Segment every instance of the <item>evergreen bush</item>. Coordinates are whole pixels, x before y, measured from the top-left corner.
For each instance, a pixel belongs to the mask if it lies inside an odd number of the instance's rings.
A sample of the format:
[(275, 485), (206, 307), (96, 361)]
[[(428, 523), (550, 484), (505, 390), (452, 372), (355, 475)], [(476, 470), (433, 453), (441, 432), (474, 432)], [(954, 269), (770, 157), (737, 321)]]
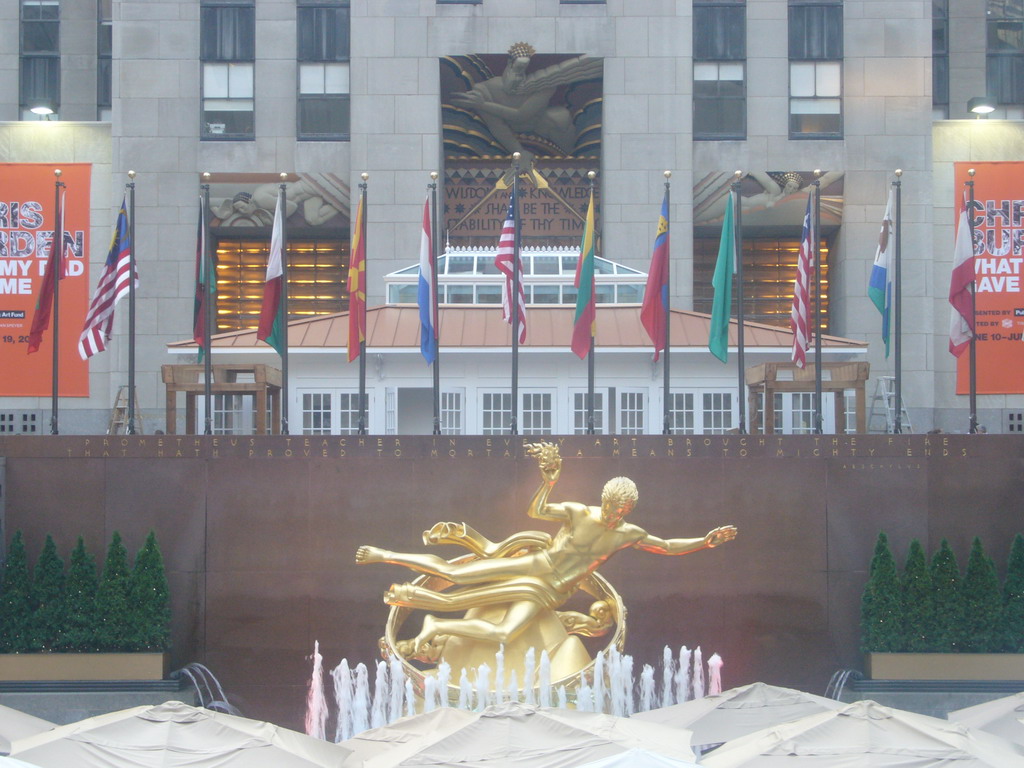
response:
[(156, 541), (155, 534), (151, 531), (136, 558), (132, 574), (131, 593), (131, 626), (130, 637), (132, 649), (138, 651), (161, 652), (170, 648), (170, 621), (169, 590), (161, 553)]
[(961, 589), (963, 610), (962, 650), (966, 652), (985, 653), (998, 651), (999, 639), (999, 626), (1002, 615), (1003, 602), (999, 582), (993, 561), (985, 555), (981, 539), (975, 536)]
[(907, 652), (927, 652), (932, 650), (935, 627), (935, 607), (930, 574), (924, 549), (919, 540), (914, 539), (911, 543), (901, 580), (901, 611), (903, 622), (901, 650)]
[(31, 644), (30, 619), (33, 612), (31, 582), (22, 534), (20, 530), (15, 533), (9, 548), (0, 581), (0, 651), (18, 653), (30, 650)]
[(32, 587), (34, 611), (30, 619), (30, 648), (35, 651), (50, 651), (62, 645), (62, 636), (66, 625), (65, 606), (65, 581), (64, 564), (58, 555), (52, 536), (48, 534), (42, 551), (34, 569)]
[(999, 647), (1006, 652), (1024, 653), (1024, 535), (1017, 533), (1011, 546), (1006, 577), (1002, 589), (1003, 609), (1000, 624), (1000, 640)]
[(80, 536), (70, 558), (65, 588), (66, 622), (59, 648), (68, 651), (94, 651), (98, 648), (95, 633), (95, 608), (98, 585), (95, 558), (86, 550), (83, 538)]
[(960, 573), (955, 556), (947, 540), (943, 539), (931, 562), (931, 576), (934, 598), (937, 609), (935, 613), (935, 627), (933, 652), (959, 652), (962, 648), (963, 618), (964, 614), (961, 599)]
[(129, 616), (129, 604), (131, 579), (127, 551), (123, 543), (119, 532), (115, 531), (108, 550), (96, 597), (95, 608), (95, 637), (98, 650), (112, 652), (127, 650), (130, 646), (132, 625)]
[(862, 651), (867, 652), (894, 652), (900, 650), (902, 629), (899, 585), (896, 567), (885, 532), (880, 532), (877, 540), (866, 586), (863, 593), (861, 607)]

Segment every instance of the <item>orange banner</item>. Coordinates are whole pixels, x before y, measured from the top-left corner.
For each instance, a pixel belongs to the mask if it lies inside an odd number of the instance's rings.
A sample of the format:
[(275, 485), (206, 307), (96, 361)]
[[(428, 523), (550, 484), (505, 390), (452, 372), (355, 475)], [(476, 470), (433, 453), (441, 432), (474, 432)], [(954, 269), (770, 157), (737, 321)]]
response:
[(68, 260), (67, 275), (59, 285), (59, 396), (88, 397), (88, 363), (80, 358), (77, 347), (88, 304), (89, 227), (91, 164), (0, 164), (0, 329), (0, 396), (48, 396), (52, 394), (52, 364), (55, 327), (52, 319), (38, 352), (27, 355), (27, 342), (49, 252), (55, 224), (55, 167), (63, 171), (60, 180), (65, 184), (64, 241)]
[[(976, 379), (978, 394), (1009, 394), (1024, 393), (1024, 294), (1022, 290), (1022, 265), (1024, 258), (1024, 162), (993, 162), (989, 163), (955, 163), (955, 217), (959, 217), (960, 205), (967, 188), (964, 183), (971, 179), (967, 171), (974, 167), (974, 208), (968, 212), (973, 219), (976, 284)], [(964, 352), (957, 361), (957, 394), (969, 394), (969, 352)], [(952, 242), (947, 250), (952, 253)]]

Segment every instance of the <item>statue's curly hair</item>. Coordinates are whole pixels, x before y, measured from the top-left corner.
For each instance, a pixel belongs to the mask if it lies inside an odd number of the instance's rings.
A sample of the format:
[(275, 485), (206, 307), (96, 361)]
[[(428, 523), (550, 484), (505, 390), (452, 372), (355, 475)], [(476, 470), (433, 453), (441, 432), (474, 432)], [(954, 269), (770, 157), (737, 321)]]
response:
[(627, 504), (632, 508), (637, 504), (638, 498), (638, 490), (636, 484), (630, 479), (626, 477), (615, 477), (608, 481), (605, 485), (602, 492), (601, 499), (603, 504), (609, 501), (616, 501), (623, 504)]

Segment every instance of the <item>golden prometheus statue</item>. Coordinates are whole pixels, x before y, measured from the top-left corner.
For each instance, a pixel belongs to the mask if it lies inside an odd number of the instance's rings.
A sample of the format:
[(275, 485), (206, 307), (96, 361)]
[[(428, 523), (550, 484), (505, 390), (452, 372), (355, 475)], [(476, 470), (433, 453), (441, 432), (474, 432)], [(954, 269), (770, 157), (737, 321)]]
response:
[[(603, 636), (616, 627), (611, 644), (622, 650), (625, 636), (625, 609), (616, 591), (595, 571), (616, 552), (629, 547), (660, 555), (682, 555), (728, 543), (738, 532), (732, 524), (715, 528), (699, 539), (662, 539), (625, 520), (637, 503), (638, 491), (632, 479), (615, 477), (603, 488), (600, 508), (572, 501), (552, 503), (547, 500), (561, 473), (562, 461), (556, 444), (528, 444), (526, 453), (538, 460), (542, 480), (529, 505), (528, 513), (531, 518), (558, 522), (561, 526), (554, 536), (538, 531), (521, 531), (500, 542), (491, 542), (465, 523), (440, 522), (422, 535), (425, 545), (456, 544), (471, 552), (449, 561), (432, 554), (398, 553), (366, 545), (358, 549), (355, 562), (400, 564), (422, 574), (411, 582), (392, 585), (383, 598), (392, 608), (386, 636), (380, 641), (383, 655), (430, 663), (446, 662), (456, 671), (494, 663), (496, 653), (502, 650), (508, 671), (516, 670), (524, 686), (536, 683), (523, 678), (523, 658), (529, 649), (549, 654), (552, 681), (574, 687), (574, 680), (592, 661), (579, 636)], [(399, 641), (396, 635), (412, 609), (441, 613), (464, 613), (461, 617), (441, 619), (428, 612), (415, 639)], [(580, 590), (596, 598), (586, 613), (560, 609)], [(406, 669), (417, 684), (422, 685), (423, 674), (406, 662)]]

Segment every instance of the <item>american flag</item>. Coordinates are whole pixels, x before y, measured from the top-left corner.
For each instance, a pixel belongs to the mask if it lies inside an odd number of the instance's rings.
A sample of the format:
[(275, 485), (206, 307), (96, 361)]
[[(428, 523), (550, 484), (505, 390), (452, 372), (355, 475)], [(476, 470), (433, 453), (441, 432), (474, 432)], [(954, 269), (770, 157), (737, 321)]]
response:
[[(494, 265), (506, 276), (502, 296), (503, 319), (511, 325), (512, 319), (513, 264), (516, 256), (516, 202), (514, 192), (510, 197), (510, 203), (507, 217), (502, 230)], [(526, 332), (525, 295), (522, 278), (522, 266), (521, 261), (517, 265), (519, 276), (518, 297), (519, 343), (525, 342)]]
[(799, 368), (804, 368), (806, 363), (806, 352), (809, 346), (810, 337), (809, 330), (809, 311), (810, 299), (809, 284), (814, 255), (814, 241), (811, 204), (811, 193), (808, 198), (798, 258), (796, 276), (790, 322), (791, 329), (794, 335), (792, 353), (792, 359)]
[(83, 330), (80, 336), (78, 348), (80, 355), (84, 360), (99, 352), (104, 351), (106, 342), (110, 340), (115, 306), (122, 296), (129, 292), (129, 279), (131, 246), (129, 237), (127, 212), (123, 198), (116, 222), (111, 244), (105, 264), (87, 313)]

